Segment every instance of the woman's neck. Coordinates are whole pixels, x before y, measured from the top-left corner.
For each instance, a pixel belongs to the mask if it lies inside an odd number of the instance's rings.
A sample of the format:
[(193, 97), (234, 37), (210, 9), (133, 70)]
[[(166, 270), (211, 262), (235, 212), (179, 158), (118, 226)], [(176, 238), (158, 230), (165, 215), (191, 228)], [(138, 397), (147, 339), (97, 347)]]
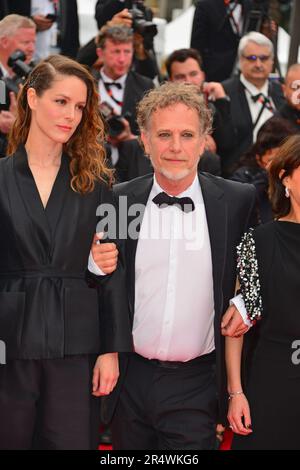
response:
[(25, 146), (28, 157), (28, 163), (31, 165), (37, 165), (43, 167), (59, 166), (61, 161), (62, 149), (62, 144), (51, 141), (51, 139), (37, 140), (30, 131), (25, 145)]
[(300, 208), (296, 207), (298, 208), (292, 208), (289, 213), (285, 216), (280, 218), (279, 220), (282, 221), (287, 221), (296, 223), (300, 223)]

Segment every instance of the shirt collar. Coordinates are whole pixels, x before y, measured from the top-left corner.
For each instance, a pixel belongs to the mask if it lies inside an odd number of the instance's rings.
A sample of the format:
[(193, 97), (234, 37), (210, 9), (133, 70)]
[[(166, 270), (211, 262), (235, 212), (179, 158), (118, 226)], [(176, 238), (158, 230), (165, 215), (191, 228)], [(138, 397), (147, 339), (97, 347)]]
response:
[[(203, 201), (203, 199), (201, 189), (199, 182), (198, 174), (196, 173), (195, 177), (191, 185), (184, 191), (176, 196), (177, 197), (190, 197), (196, 203)], [(159, 184), (157, 181), (155, 174), (154, 175), (153, 182), (153, 186), (151, 192), (151, 199), (157, 195), (162, 192), (165, 192), (170, 196)]]
[(240, 76), (240, 80), (243, 85), (244, 85), (246, 89), (251, 95), (252, 96), (254, 96), (260, 93), (267, 97), (268, 95), (268, 93), (269, 83), (267, 79), (261, 89), (259, 89), (254, 85), (250, 82), (241, 74)]
[(115, 82), (116, 83), (120, 83), (122, 86), (123, 89), (125, 86), (125, 84), (128, 74), (126, 74), (122, 76), (115, 80), (114, 80), (106, 75), (103, 70), (103, 67), (100, 71), (100, 74), (104, 82), (109, 83)]

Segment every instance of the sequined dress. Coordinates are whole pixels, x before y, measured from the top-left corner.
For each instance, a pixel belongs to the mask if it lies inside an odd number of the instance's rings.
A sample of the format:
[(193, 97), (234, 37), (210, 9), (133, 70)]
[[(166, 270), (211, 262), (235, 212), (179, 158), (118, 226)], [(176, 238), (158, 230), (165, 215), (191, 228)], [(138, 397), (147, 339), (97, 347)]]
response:
[(300, 449), (300, 272), (300, 224), (280, 221), (273, 221), (255, 229), (244, 237), (240, 247), (239, 272), (241, 276), (242, 292), (248, 303), (247, 310), (251, 310), (254, 317), (261, 314), (261, 318), (257, 324), (257, 340), (252, 359), (250, 370), (246, 370), (245, 392), (250, 405), (253, 433), (248, 436), (235, 435), (232, 448), (237, 450), (242, 449)]

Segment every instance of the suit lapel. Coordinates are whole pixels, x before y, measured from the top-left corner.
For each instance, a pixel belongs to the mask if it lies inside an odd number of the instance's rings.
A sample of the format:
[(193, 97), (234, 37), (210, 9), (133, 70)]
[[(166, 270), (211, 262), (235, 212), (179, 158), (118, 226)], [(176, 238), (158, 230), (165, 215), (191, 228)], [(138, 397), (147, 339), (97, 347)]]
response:
[(65, 154), (62, 155), (61, 165), (52, 189), (45, 211), (48, 223), (50, 227), (51, 233), (51, 243), (53, 248), (56, 229), (59, 220), (64, 206), (67, 193), (70, 189), (70, 175), (69, 166), (70, 158)]
[(246, 96), (245, 89), (242, 83), (238, 78), (237, 81), (237, 88), (238, 88), (237, 92), (237, 96), (239, 97), (240, 108), (240, 113), (237, 114), (242, 118), (243, 115), (245, 121), (250, 128), (252, 128), (252, 119), (248, 103)]
[(13, 158), (14, 168), (18, 189), (28, 217), (32, 220), (38, 236), (45, 247), (49, 248), (51, 240), (50, 228), (43, 205), (32, 174), (28, 164), (27, 155), (24, 145), (22, 145), (17, 150)]
[(131, 73), (129, 72), (125, 83), (125, 87), (124, 92), (123, 99), (122, 114), (130, 112), (131, 114), (132, 112), (132, 93), (134, 90), (133, 81)]
[(227, 205), (224, 199), (224, 194), (217, 184), (203, 174), (199, 174), (199, 179), (204, 201), (211, 247), (213, 273), (214, 295), (216, 318), (218, 318), (222, 309), (222, 284), (226, 257), (227, 237)]
[[(127, 246), (127, 256), (128, 278), (128, 291), (130, 310), (133, 320), (134, 311), (135, 297), (135, 261), (138, 239), (134, 239), (128, 235)], [(141, 204), (145, 209), (147, 202), (153, 183), (153, 175), (149, 175), (147, 178), (143, 178), (138, 181), (133, 191), (128, 197), (128, 209), (134, 204)], [(134, 218), (134, 216), (128, 218), (128, 226)], [(138, 234), (140, 232), (141, 224), (139, 224), (137, 230)]]

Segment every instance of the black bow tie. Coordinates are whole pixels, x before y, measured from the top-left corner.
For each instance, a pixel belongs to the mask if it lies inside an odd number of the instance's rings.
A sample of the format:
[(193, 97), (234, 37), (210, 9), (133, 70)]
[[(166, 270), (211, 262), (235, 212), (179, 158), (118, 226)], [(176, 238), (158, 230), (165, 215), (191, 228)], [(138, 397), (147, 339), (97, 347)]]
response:
[(119, 89), (122, 89), (122, 87), (121, 83), (115, 82), (104, 82), (104, 86), (107, 88), (112, 87), (110, 86), (114, 86)]
[(195, 210), (195, 205), (193, 201), (190, 197), (181, 197), (183, 198), (173, 197), (168, 195), (164, 192), (162, 192), (153, 198), (153, 202), (160, 208), (163, 208), (167, 206), (165, 205), (176, 205), (183, 211), (187, 213)]
[(263, 102), (269, 102), (269, 98), (264, 95), (263, 93), (260, 93), (256, 95), (252, 95), (251, 97), (254, 103), (255, 102), (257, 102), (261, 97), (263, 100)]

